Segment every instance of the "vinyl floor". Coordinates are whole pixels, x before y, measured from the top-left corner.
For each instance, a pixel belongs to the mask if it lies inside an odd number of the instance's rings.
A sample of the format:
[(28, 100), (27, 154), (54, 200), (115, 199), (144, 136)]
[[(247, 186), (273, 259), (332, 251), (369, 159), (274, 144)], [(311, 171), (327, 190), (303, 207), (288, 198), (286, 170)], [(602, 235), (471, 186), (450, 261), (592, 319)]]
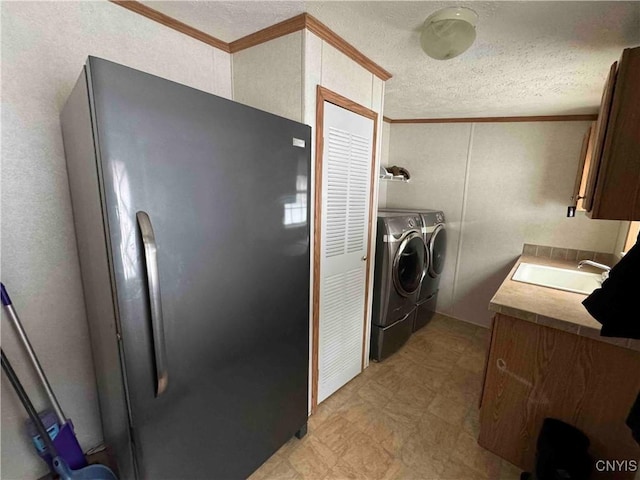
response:
[(319, 405), (317, 413), (309, 418), (307, 434), (301, 441), (294, 437), (255, 472), (249, 480), (306, 479), (322, 480), (341, 479), (474, 480), (518, 480), (520, 472), (517, 468), (479, 446), (476, 441), (479, 429), (478, 402), (489, 334), (489, 330), (437, 314), (427, 326), (415, 333), (402, 349), (384, 362), (371, 364), (365, 371)]

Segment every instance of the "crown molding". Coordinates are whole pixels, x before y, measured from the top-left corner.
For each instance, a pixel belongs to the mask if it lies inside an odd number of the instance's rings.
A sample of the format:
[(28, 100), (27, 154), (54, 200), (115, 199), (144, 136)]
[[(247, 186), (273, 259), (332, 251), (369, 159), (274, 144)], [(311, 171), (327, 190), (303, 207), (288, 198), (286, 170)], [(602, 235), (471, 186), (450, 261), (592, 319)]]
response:
[(374, 75), (385, 81), (393, 77), (390, 73), (374, 62), (316, 18), (306, 13), (301, 14), (238, 39), (229, 43), (212, 36), (158, 11), (136, 0), (110, 0), (111, 2), (148, 18), (221, 50), (232, 54), (288, 34), (307, 29), (340, 51)]
[(226, 52), (230, 53), (229, 44), (226, 42), (201, 31), (152, 8), (138, 1), (130, 0), (108, 0), (113, 3), (139, 14), (159, 23), (202, 42)]
[(373, 74), (385, 81), (393, 77), (390, 73), (367, 57), (324, 24), (308, 13), (304, 13), (297, 16), (248, 35), (232, 42), (229, 44), (231, 53), (237, 52), (294, 32), (306, 29), (315, 34)]
[(384, 81), (388, 80), (392, 78), (392, 74), (377, 64), (367, 57), (328, 27), (311, 15), (305, 13), (305, 27), (328, 43), (359, 64), (374, 75)]
[(286, 35), (302, 30), (306, 27), (306, 14), (301, 14), (286, 20), (275, 24), (236, 40), (229, 43), (230, 53), (235, 53)]
[(562, 115), (540, 116), (524, 116), (502, 117), (488, 117), (466, 118), (433, 118), (411, 119), (392, 119), (387, 117), (383, 117), (384, 121), (394, 124), (410, 124), (433, 123), (495, 123), (518, 122), (543, 122), (566, 121), (593, 121), (597, 120), (597, 114), (587, 114), (585, 115)]

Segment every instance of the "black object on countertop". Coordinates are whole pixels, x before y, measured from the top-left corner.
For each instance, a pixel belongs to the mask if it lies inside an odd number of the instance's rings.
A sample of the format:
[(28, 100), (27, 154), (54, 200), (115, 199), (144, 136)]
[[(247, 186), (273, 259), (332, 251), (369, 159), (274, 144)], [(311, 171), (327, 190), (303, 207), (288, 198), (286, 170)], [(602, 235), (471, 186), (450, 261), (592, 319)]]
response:
[(603, 282), (601, 288), (597, 289), (582, 302), (586, 309), (596, 320), (602, 324), (601, 336), (640, 339), (640, 234), (635, 244), (611, 270), (608, 279)]

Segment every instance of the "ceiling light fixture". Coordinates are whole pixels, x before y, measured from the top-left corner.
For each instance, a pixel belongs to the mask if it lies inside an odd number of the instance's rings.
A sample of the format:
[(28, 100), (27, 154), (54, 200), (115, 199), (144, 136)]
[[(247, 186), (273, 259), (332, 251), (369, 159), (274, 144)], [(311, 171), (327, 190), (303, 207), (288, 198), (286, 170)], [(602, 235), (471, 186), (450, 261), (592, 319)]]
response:
[(473, 43), (476, 37), (476, 31), (475, 26), (478, 19), (477, 13), (469, 8), (461, 7), (447, 7), (433, 13), (425, 20), (421, 35), (421, 45), (426, 54), (437, 60), (445, 60), (453, 58), (465, 52)]

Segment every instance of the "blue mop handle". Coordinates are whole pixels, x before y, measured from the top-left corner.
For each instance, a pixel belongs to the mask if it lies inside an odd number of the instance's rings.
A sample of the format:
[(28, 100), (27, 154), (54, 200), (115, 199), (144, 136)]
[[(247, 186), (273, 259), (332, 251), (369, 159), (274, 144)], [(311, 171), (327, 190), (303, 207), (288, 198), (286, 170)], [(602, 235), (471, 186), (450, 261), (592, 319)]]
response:
[(4, 306), (8, 306), (12, 305), (12, 303), (3, 283), (0, 283), (0, 287), (1, 291), (0, 294), (2, 303)]
[(14, 327), (19, 337), (44, 388), (55, 413), (59, 424), (64, 425), (67, 421), (54, 393), (32, 347), (24, 329), (14, 308), (4, 284), (0, 282), (0, 294), (1, 300), (6, 312)]
[[(13, 387), (28, 415), (38, 431), (49, 452), (53, 457), (57, 457), (58, 453), (53, 442), (49, 436), (39, 416), (11, 365), (9, 361), (2, 350), (0, 348), (1, 366)], [(2, 299), (4, 305), (4, 296), (5, 292), (4, 287), (2, 287)], [(51, 470), (55, 473), (55, 469)]]

